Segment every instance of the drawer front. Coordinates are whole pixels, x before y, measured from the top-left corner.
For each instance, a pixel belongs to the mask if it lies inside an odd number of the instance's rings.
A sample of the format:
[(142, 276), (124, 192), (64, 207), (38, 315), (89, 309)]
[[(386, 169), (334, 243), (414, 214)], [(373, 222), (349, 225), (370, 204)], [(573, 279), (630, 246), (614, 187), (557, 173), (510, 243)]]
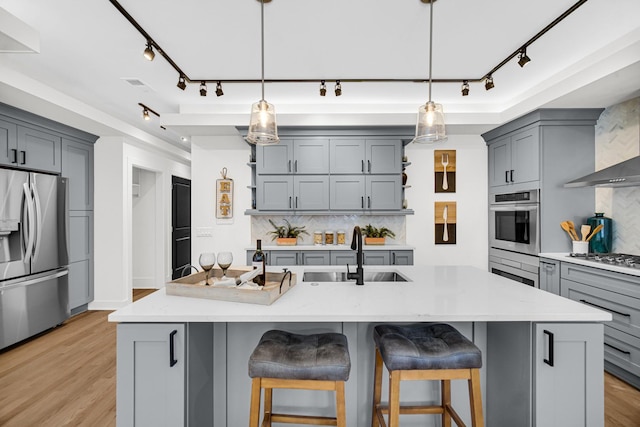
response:
[(640, 299), (633, 298), (603, 289), (590, 286), (568, 280), (562, 279), (561, 284), (561, 291), (563, 296), (582, 303), (591, 306), (610, 312), (612, 315), (612, 321), (607, 324), (614, 328), (634, 336), (640, 339)]
[(604, 346), (605, 360), (637, 376), (640, 376), (640, 339), (636, 337), (617, 330), (609, 325), (605, 324), (604, 333)]
[(592, 286), (605, 289), (610, 291), (640, 299), (640, 276), (635, 276), (603, 270), (598, 268), (587, 267), (566, 262), (561, 262), (561, 278), (570, 280)]

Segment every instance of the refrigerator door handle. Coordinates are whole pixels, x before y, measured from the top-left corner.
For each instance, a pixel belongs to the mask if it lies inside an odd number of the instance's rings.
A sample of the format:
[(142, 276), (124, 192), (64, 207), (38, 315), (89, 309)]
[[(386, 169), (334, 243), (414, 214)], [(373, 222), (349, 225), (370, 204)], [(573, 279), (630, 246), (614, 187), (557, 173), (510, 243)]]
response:
[(32, 180), (31, 186), (32, 190), (32, 195), (35, 207), (35, 234), (33, 256), (34, 260), (37, 259), (40, 249), (41, 245), (42, 233), (42, 214), (39, 194), (35, 185)]
[(26, 224), (23, 224), (23, 237), (26, 242), (25, 247), (25, 253), (23, 258), (25, 262), (29, 261), (32, 257), (34, 243), (33, 228), (33, 224), (34, 208), (32, 196), (27, 183), (23, 183), (23, 188), (25, 197), (25, 201), (27, 206)]
[(63, 269), (47, 275), (26, 280), (22, 279), (24, 278), (9, 281), (9, 283), (4, 285), (1, 289), (4, 291), (17, 287), (20, 287), (32, 285), (46, 281), (58, 278), (65, 276), (69, 274), (69, 269)]

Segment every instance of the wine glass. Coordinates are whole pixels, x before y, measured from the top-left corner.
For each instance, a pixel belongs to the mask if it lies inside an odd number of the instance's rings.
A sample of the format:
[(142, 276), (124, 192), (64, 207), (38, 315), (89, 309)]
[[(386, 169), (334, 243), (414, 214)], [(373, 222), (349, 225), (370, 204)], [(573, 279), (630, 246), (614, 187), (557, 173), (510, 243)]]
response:
[(205, 272), (205, 285), (208, 285), (209, 272), (212, 269), (216, 262), (216, 258), (214, 253), (201, 253), (199, 259), (199, 263), (202, 268)]
[(231, 252), (220, 252), (218, 255), (218, 264), (219, 266), (222, 270), (223, 274), (221, 279), (226, 279), (226, 271), (231, 265), (233, 261), (233, 256)]

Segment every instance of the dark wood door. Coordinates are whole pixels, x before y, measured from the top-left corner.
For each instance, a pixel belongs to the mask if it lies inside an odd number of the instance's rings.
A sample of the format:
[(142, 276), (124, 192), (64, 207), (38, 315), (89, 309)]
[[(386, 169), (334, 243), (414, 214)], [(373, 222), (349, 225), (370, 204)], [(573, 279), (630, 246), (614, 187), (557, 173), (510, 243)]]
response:
[(180, 278), (184, 268), (190, 265), (191, 261), (191, 181), (180, 177), (172, 176), (172, 279)]

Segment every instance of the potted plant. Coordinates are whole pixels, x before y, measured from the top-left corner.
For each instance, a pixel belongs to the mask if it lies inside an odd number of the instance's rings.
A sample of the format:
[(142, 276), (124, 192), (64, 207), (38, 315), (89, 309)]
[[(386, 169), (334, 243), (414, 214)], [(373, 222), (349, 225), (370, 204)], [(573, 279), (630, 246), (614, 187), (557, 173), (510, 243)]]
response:
[(388, 237), (395, 238), (394, 232), (389, 229), (384, 227), (377, 228), (369, 224), (361, 228), (362, 233), (366, 236), (365, 239), (365, 244), (370, 245), (385, 245), (385, 238)]
[(285, 225), (278, 225), (269, 218), (269, 221), (275, 230), (268, 233), (273, 235), (272, 240), (276, 240), (277, 245), (289, 245), (289, 246), (297, 244), (297, 237), (301, 234), (307, 234), (309, 233), (305, 230), (305, 226), (292, 226), (288, 220), (284, 219)]

